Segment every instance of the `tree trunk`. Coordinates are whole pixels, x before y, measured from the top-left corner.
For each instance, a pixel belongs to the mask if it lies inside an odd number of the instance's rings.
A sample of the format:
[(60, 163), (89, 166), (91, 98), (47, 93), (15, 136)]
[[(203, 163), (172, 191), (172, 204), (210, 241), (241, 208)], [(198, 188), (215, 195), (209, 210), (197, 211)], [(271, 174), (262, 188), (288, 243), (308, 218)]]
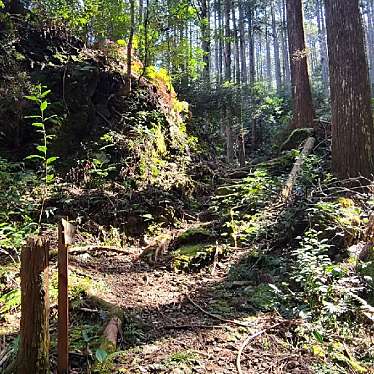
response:
[(325, 0), (328, 44), (329, 52), (330, 84), (332, 112), (332, 157), (333, 169), (337, 176), (344, 178), (361, 176), (370, 177), (374, 171), (374, 129), (370, 99), (370, 89), (367, 59), (365, 51), (364, 33), (358, 0)]
[(231, 39), (230, 19), (231, 7), (231, 0), (224, 0), (224, 7), (225, 29), (225, 44), (224, 42), (225, 48), (224, 54), (225, 66), (225, 80), (227, 81), (231, 81), (232, 77), (232, 73), (231, 44), (230, 37)]
[(49, 373), (49, 346), (50, 342), (49, 331), (49, 309), (48, 286), (49, 244), (46, 240), (39, 238), (31, 238), (23, 248), (21, 254), (21, 311), (20, 334), (20, 341), (19, 350), (17, 358), (17, 374), (36, 374)]
[(132, 54), (133, 42), (133, 38), (135, 31), (135, 0), (130, 0), (130, 13), (131, 21), (129, 39), (127, 47), (127, 88), (126, 90), (129, 94), (131, 91), (131, 86), (132, 64)]
[(249, 64), (250, 84), (252, 85), (255, 83), (256, 79), (256, 72), (255, 53), (254, 32), (253, 24), (254, 12), (252, 6), (249, 10), (248, 23), (249, 45)]
[(248, 75), (246, 59), (246, 50), (245, 35), (244, 14), (242, 0), (239, 0), (238, 4), (239, 8), (239, 26), (240, 44), (240, 48), (241, 70), (241, 79), (242, 83), (246, 84), (248, 81)]
[(367, 10), (368, 30), (367, 34), (368, 46), (368, 51), (369, 67), (370, 83), (371, 81), (372, 93), (374, 90), (374, 0), (367, 0)]
[(210, 83), (210, 52), (211, 48), (210, 47), (211, 43), (210, 38), (210, 34), (209, 9), (207, 0), (202, 0), (201, 3), (201, 33), (203, 56), (203, 61), (204, 65), (203, 72), (203, 78), (206, 82)]
[(320, 48), (321, 67), (322, 73), (322, 83), (325, 93), (328, 98), (329, 95), (329, 81), (328, 64), (328, 60), (326, 40), (326, 33), (325, 26), (323, 18), (324, 18), (323, 10), (321, 0), (317, 0), (316, 3), (317, 25), (318, 25), (318, 36)]
[(282, 30), (281, 34), (282, 40), (282, 52), (283, 60), (284, 80), (284, 87), (287, 93), (291, 93), (291, 83), (290, 62), (288, 44), (287, 24), (286, 17), (286, 9), (285, 0), (282, 0), (278, 3), (280, 8), (280, 13), (282, 16)]
[(240, 59), (239, 40), (238, 34), (237, 23), (236, 19), (235, 6), (233, 6), (232, 9), (232, 15), (234, 32), (234, 36), (235, 54), (235, 76), (236, 82), (239, 86), (241, 82)]
[(287, 10), (288, 32), (289, 47), (291, 71), (293, 107), (293, 117), (290, 128), (305, 128), (314, 126), (314, 114), (311, 90), (308, 71), (307, 60), (307, 52), (305, 42), (303, 20), (303, 12), (301, 0), (287, 0)]
[(280, 51), (278, 35), (278, 31), (277, 29), (275, 13), (273, 1), (271, 3), (272, 31), (273, 35), (274, 59), (275, 67), (275, 72), (276, 86), (277, 94), (280, 94), (281, 90), (282, 82), (281, 72)]
[(225, 113), (226, 114), (225, 118), (226, 122), (226, 136), (227, 156), (227, 163), (232, 164), (234, 159), (234, 148), (233, 135), (233, 131), (231, 123), (231, 119), (228, 116), (227, 110)]
[(223, 81), (224, 72), (223, 74), (224, 49), (224, 44), (223, 40), (224, 32), (222, 12), (222, 0), (217, 0), (218, 12), (219, 36), (219, 75), (220, 79), (219, 81), (220, 85)]
[(268, 22), (268, 18), (267, 9), (265, 9), (265, 35), (266, 55), (266, 77), (268, 84), (269, 89), (273, 88), (272, 87), (272, 68), (271, 53), (270, 40)]
[(217, 85), (220, 81), (220, 65), (219, 67), (220, 62), (219, 53), (220, 53), (219, 46), (219, 41), (220, 35), (218, 19), (218, 9), (219, 1), (215, 0), (214, 5), (214, 41), (215, 61), (215, 81)]

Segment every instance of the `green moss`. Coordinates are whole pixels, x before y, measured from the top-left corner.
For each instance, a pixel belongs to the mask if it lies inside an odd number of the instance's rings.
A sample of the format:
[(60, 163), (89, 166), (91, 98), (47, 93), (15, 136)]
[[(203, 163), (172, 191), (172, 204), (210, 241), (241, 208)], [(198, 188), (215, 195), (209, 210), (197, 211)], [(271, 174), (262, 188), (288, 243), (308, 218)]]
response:
[(211, 262), (214, 258), (216, 251), (220, 254), (224, 253), (224, 247), (218, 247), (218, 251), (216, 246), (211, 244), (190, 244), (188, 245), (184, 245), (172, 252), (172, 266), (175, 271), (186, 271), (190, 270), (197, 269)]
[(237, 192), (238, 188), (237, 184), (232, 186), (222, 186), (216, 189), (215, 194), (217, 196), (225, 196), (229, 195), (234, 194)]
[(289, 150), (298, 148), (302, 142), (306, 140), (307, 138), (313, 135), (314, 131), (312, 128), (302, 128), (298, 129), (295, 129), (281, 146), (279, 151)]
[(178, 240), (181, 244), (194, 242), (198, 241), (200, 242), (208, 240), (212, 238), (213, 238), (213, 234), (207, 229), (203, 227), (195, 227), (197, 228), (192, 228), (186, 231), (179, 236)]
[(324, 232), (327, 238), (333, 235), (336, 239), (336, 231), (342, 232), (341, 233), (340, 237), (343, 237), (345, 245), (351, 245), (354, 240), (358, 237), (361, 231), (361, 217), (362, 211), (360, 207), (355, 206), (352, 200), (344, 198), (340, 198), (331, 202), (318, 202), (311, 211), (312, 213), (311, 217), (313, 223), (317, 225), (319, 230)]

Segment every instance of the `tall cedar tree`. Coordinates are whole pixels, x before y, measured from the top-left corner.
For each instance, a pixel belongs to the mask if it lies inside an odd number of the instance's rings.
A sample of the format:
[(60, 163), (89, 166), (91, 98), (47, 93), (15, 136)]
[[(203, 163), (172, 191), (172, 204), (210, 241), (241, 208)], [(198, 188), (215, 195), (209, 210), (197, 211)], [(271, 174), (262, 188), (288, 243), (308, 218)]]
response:
[(300, 128), (313, 127), (314, 113), (311, 90), (308, 71), (307, 60), (307, 52), (305, 42), (303, 19), (302, 0), (287, 0), (287, 14), (288, 32), (290, 59), (292, 88), (293, 108), (293, 117), (290, 128)]
[(370, 102), (370, 90), (368, 66), (365, 50), (364, 32), (358, 0), (325, 0), (329, 58), (330, 80), (332, 111), (332, 156), (333, 168), (337, 176), (344, 178), (362, 176), (368, 177), (374, 173), (374, 127)]

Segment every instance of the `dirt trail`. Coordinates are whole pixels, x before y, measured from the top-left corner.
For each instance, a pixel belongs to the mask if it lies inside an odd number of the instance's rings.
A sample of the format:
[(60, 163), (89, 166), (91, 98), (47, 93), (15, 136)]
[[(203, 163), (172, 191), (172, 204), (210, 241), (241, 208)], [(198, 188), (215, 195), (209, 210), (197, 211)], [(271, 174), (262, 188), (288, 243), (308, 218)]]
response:
[[(149, 373), (209, 373), (222, 374), (237, 372), (235, 363), (238, 350), (247, 336), (273, 324), (280, 317), (269, 314), (256, 314), (246, 306), (242, 290), (247, 286), (246, 282), (230, 281), (229, 275), (248, 253), (249, 249), (237, 250), (216, 265), (214, 273), (211, 267), (194, 274), (175, 273), (168, 270), (166, 263), (151, 265), (138, 260), (139, 250), (134, 248), (129, 255), (110, 254), (103, 252), (97, 256), (84, 260), (79, 257), (72, 258), (72, 264), (97, 280), (102, 281), (106, 288), (101, 297), (112, 304), (120, 306), (125, 312), (125, 320), (122, 347), (127, 352), (114, 359), (112, 372)], [(280, 328), (278, 330), (263, 334), (246, 347), (242, 356), (242, 368), (245, 373), (309, 373), (307, 359), (295, 350), (290, 351), (281, 339), (287, 330)], [(200, 310), (190, 302), (189, 298), (208, 312), (219, 315), (227, 319), (240, 321), (249, 324), (247, 328), (213, 318)]]

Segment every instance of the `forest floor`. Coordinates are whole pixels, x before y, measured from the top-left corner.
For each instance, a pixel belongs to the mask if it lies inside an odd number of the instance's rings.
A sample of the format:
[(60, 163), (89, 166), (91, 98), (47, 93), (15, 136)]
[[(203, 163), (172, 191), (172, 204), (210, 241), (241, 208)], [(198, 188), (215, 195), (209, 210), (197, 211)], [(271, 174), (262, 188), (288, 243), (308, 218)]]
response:
[[(105, 301), (122, 308), (125, 316), (123, 344), (128, 347), (127, 337), (132, 341), (132, 348), (115, 357), (109, 369), (132, 373), (235, 373), (238, 351), (247, 337), (263, 331), (257, 338), (253, 338), (243, 352), (241, 364), (245, 373), (310, 373), (309, 364), (312, 359), (305, 351), (295, 349), (287, 339), (287, 330), (293, 327), (291, 322), (285, 323), (281, 316), (274, 313), (258, 313), (254, 310), (249, 310), (243, 298), (243, 290), (250, 282), (230, 280), (230, 274), (239, 270), (241, 261), (246, 258), (251, 250), (243, 248), (234, 252), (230, 256), (195, 274), (177, 273), (169, 271), (162, 263), (152, 266), (138, 260), (139, 251), (135, 249), (128, 254), (109, 256), (103, 253), (85, 262), (76, 257), (72, 261), (73, 266), (96, 280), (101, 281), (105, 288)], [(281, 324), (272, 329), (279, 321)]]
[[(238, 173), (226, 169), (222, 175), (222, 182), (205, 196), (201, 196), (201, 206), (185, 211), (189, 219), (170, 229), (159, 227), (158, 235), (142, 245), (137, 241), (124, 245), (101, 241), (78, 230), (76, 243), (70, 249), (70, 360), (72, 373), (132, 373), (136, 374), (197, 373), (372, 373), (372, 355), (373, 343), (371, 317), (373, 311), (360, 297), (358, 306), (343, 293), (357, 288), (357, 260), (345, 255), (332, 262), (325, 257), (327, 247), (305, 234), (303, 241), (292, 239), (307, 229), (303, 208), (294, 203), (289, 206), (275, 203), (293, 163), (294, 157), (282, 156), (282, 173), (279, 172), (279, 160), (259, 164), (244, 178), (236, 178)], [(0, 276), (4, 289), (0, 302), (1, 320), (0, 365), (15, 359), (20, 313), (19, 264), (3, 253), (0, 257)], [(324, 222), (333, 227), (334, 238), (352, 238), (352, 230), (359, 229), (361, 240), (371, 240), (363, 234), (368, 223), (357, 225), (363, 213), (349, 197), (335, 203), (337, 196), (332, 194), (322, 206), (312, 205), (311, 221)], [(56, 367), (57, 291), (56, 235), (53, 226), (46, 234), (52, 241), (50, 268), (50, 297), (51, 367)], [(122, 320), (115, 351), (102, 349), (103, 331), (114, 315)], [(176, 268), (175, 255), (180, 248), (194, 249), (199, 248), (186, 267)], [(220, 213), (237, 204), (243, 207), (239, 215), (214, 216), (214, 207)], [(300, 292), (295, 281), (295, 273), (303, 275), (305, 291)], [(204, 252), (208, 243), (216, 248), (213, 256)], [(360, 196), (348, 189), (349, 195), (359, 204)], [(317, 283), (324, 278), (331, 290), (324, 294), (324, 283)], [(244, 241), (234, 240), (240, 236), (239, 230), (247, 235)], [(181, 234), (188, 233), (187, 242), (181, 242)], [(160, 238), (174, 238), (165, 245)], [(211, 218), (207, 223), (193, 217)], [(334, 277), (329, 276), (327, 271), (334, 271)], [(150, 248), (158, 253), (146, 252)]]

